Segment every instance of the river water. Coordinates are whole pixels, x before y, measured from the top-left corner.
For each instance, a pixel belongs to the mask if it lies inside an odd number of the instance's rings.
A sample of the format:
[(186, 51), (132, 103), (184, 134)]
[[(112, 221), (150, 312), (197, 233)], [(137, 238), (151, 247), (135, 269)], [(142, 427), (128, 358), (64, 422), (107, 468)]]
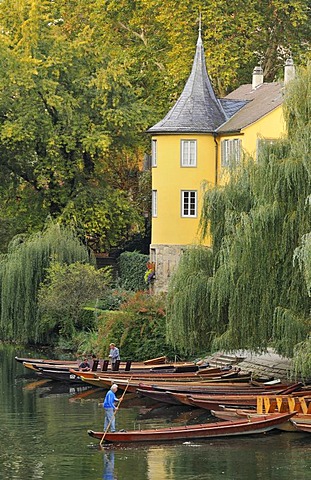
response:
[[(0, 480), (117, 480), (280, 480), (311, 479), (311, 434), (278, 432), (254, 436), (158, 445), (132, 445), (125, 448), (115, 447), (99, 448), (99, 442), (86, 434), (88, 429), (103, 430), (103, 409), (98, 405), (106, 392), (99, 389), (74, 388), (51, 381), (43, 382), (14, 360), (15, 356), (34, 356), (32, 352), (28, 352), (0, 345), (0, 425), (1, 431), (0, 454)], [(117, 414), (117, 429), (147, 428), (172, 424), (199, 423), (209, 419), (207, 413), (201, 410), (155, 404), (128, 394), (125, 398)]]

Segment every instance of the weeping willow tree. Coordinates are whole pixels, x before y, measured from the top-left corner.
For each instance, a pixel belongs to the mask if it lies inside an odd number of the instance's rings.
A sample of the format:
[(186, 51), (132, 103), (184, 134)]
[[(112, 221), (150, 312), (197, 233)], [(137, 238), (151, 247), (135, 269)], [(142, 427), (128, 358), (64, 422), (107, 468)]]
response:
[[(181, 342), (185, 350), (208, 348), (230, 350), (245, 348), (255, 351), (263, 351), (272, 344), (280, 354), (292, 355), (302, 342), (309, 342), (311, 326), (310, 311), (310, 290), (308, 282), (310, 271), (310, 258), (304, 274), (299, 266), (297, 250), (302, 240), (311, 230), (310, 200), (311, 171), (310, 143), (311, 135), (311, 67), (300, 72), (297, 78), (286, 91), (285, 111), (288, 127), (288, 138), (271, 145), (265, 145), (257, 162), (247, 159), (232, 171), (229, 182), (224, 186), (206, 190), (201, 218), (202, 235), (211, 234), (213, 244), (209, 266), (202, 275), (199, 261), (184, 259), (171, 282), (168, 293), (169, 305), (167, 320), (168, 335), (171, 342)], [(198, 250), (194, 249), (190, 256), (199, 256)], [(189, 281), (192, 294), (187, 294)], [(311, 371), (311, 364), (309, 359), (309, 374)], [(207, 294), (202, 296), (204, 290)]]
[(205, 342), (210, 341), (214, 327), (213, 320), (209, 310), (210, 300), (210, 279), (212, 274), (213, 258), (210, 250), (198, 246), (185, 251), (179, 263), (178, 274), (173, 275), (168, 294), (167, 309), (167, 330), (168, 338), (174, 347), (178, 348), (182, 351), (194, 353), (196, 346), (200, 345), (200, 341), (204, 336)]
[[(309, 334), (305, 339), (294, 346), (294, 351), (293, 368), (296, 375), (300, 373), (306, 378), (310, 377), (311, 367), (311, 340), (310, 327), (309, 330)], [(295, 251), (295, 258), (299, 261), (299, 266), (304, 276), (307, 288), (308, 294), (311, 298), (311, 232), (303, 236), (301, 244)], [(308, 330), (308, 324), (306, 328)]]
[(91, 259), (85, 246), (82, 245), (71, 229), (63, 227), (56, 223), (50, 222), (44, 231), (34, 234), (27, 238), (16, 237), (11, 243), (7, 254), (2, 255), (0, 263), (0, 336), (1, 340), (15, 341), (23, 343), (36, 343), (36, 332), (37, 294), (40, 283), (44, 280), (47, 269), (52, 261), (62, 263), (70, 264), (78, 261), (90, 264)]

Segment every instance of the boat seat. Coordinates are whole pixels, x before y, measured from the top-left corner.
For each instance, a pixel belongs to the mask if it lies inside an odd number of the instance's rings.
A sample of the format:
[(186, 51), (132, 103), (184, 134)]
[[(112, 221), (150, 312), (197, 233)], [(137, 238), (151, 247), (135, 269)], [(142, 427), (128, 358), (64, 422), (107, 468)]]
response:
[(125, 371), (130, 371), (131, 367), (132, 361), (127, 361), (125, 367)]
[(306, 398), (305, 397), (301, 397), (300, 400), (301, 408), (303, 413), (306, 414), (310, 414), (311, 412), (311, 402), (308, 402)]
[(98, 365), (99, 364), (99, 360), (97, 358), (95, 361), (94, 359), (92, 366), (91, 371), (97, 371)]
[(288, 399), (289, 412), (293, 412), (295, 411), (299, 413), (302, 413), (302, 408), (299, 397), (288, 397), (287, 401)]
[(102, 366), (101, 371), (103, 372), (107, 371), (109, 362), (109, 360), (104, 360), (102, 364)]
[(112, 368), (113, 371), (118, 371), (120, 366), (120, 360), (116, 360), (116, 361), (113, 366), (113, 370)]
[(288, 412), (289, 409), (288, 404), (287, 398), (283, 397), (278, 397), (276, 398), (277, 404), (277, 408), (279, 413), (283, 413)]

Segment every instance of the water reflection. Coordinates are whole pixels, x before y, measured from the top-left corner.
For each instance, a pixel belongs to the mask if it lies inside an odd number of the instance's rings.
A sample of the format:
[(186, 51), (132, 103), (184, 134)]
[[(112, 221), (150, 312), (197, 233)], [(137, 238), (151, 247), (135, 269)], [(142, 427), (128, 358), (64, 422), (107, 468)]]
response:
[(115, 477), (114, 472), (114, 465), (115, 459), (113, 450), (109, 451), (104, 453), (104, 466), (103, 479), (106, 480), (114, 480), (118, 477)]
[[(42, 383), (37, 378), (25, 376), (23, 366), (14, 361), (14, 356), (19, 353), (11, 348), (4, 348), (0, 346), (0, 420), (2, 437), (4, 441), (0, 442), (0, 480), (97, 480), (101, 479), (120, 480), (266, 480), (287, 480), (311, 478), (311, 434), (275, 433), (253, 437), (214, 439), (197, 442), (172, 443), (163, 445), (130, 445), (126, 447), (105, 447), (103, 451), (87, 434), (87, 429), (102, 430), (103, 420), (103, 409), (98, 406), (105, 393), (99, 389), (82, 390), (53, 382)], [(152, 428), (173, 424), (199, 423), (203, 420), (202, 411), (173, 406), (167, 407), (133, 395), (129, 395), (118, 412), (117, 429)]]
[(167, 480), (169, 472), (167, 470), (167, 466), (170, 462), (169, 459), (170, 455), (168, 449), (162, 448), (154, 448), (150, 447), (147, 454), (148, 468), (148, 480)]

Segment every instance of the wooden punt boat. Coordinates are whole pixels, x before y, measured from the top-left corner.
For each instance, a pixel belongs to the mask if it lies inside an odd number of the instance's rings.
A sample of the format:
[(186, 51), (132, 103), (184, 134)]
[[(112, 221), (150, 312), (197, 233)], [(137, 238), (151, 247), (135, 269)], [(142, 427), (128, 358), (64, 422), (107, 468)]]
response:
[[(104, 372), (105, 377), (100, 377), (100, 373), (97, 369), (93, 371), (85, 372), (76, 368), (75, 369), (59, 366), (55, 367), (41, 364), (28, 364), (24, 363), (25, 366), (33, 370), (42, 377), (58, 381), (82, 384), (84, 382), (91, 384), (93, 386), (104, 388), (110, 388), (112, 383), (116, 383), (120, 384), (120, 389), (124, 388), (128, 383), (128, 378), (132, 382), (134, 382), (130, 391), (134, 392), (136, 388), (142, 380), (145, 380), (158, 382), (170, 379), (176, 383), (182, 382), (201, 383), (203, 380), (191, 373), (151, 373), (145, 374), (138, 370), (125, 374), (117, 372)], [(94, 368), (99, 368), (96, 364)]]
[(164, 391), (147, 390), (143, 390), (137, 389), (136, 392), (139, 395), (141, 395), (152, 399), (158, 402), (171, 404), (176, 405), (180, 405), (186, 402), (180, 402), (177, 398), (174, 398), (174, 396), (170, 395), (170, 392)]
[(152, 383), (155, 382), (159, 383), (166, 382), (171, 382), (179, 384), (194, 384), (204, 382), (204, 380), (200, 380), (200, 378), (191, 376), (184, 376), (184, 374), (166, 374), (164, 376), (157, 374), (140, 375), (139, 373), (132, 373), (132, 375), (122, 376), (124, 375), (117, 375), (112, 372), (104, 375), (96, 372), (95, 371), (93, 375), (91, 372), (85, 372), (81, 371), (76, 373), (85, 379), (83, 380), (99, 380), (99, 382), (96, 381), (95, 384), (98, 385), (102, 384), (103, 388), (112, 382), (120, 384), (120, 389), (129, 382), (133, 387), (137, 386), (142, 382), (148, 382)]
[[(83, 374), (87, 376), (93, 377), (95, 372), (102, 373), (100, 361), (97, 359), (91, 363), (91, 371), (85, 372), (79, 369), (77, 364), (73, 366), (67, 365), (52, 365), (45, 363), (32, 363), (22, 362), (26, 369), (30, 369), (42, 377), (59, 381), (71, 382), (73, 378), (75, 381), (82, 384), (83, 380), (81, 378), (79, 381), (75, 378), (79, 376), (79, 373)], [(109, 377), (111, 375), (115, 376), (122, 375), (122, 378), (127, 378), (127, 373), (128, 365), (124, 364), (124, 370), (119, 372), (105, 371), (105, 375)], [(134, 367), (134, 369), (131, 373), (132, 376), (134, 371), (136, 374), (141, 373), (146, 373), (146, 370)], [(189, 378), (187, 377), (194, 374), (192, 373), (187, 373), (179, 374), (178, 372), (176, 379), (177, 379), (179, 375), (185, 376), (185, 380)], [(148, 373), (148, 375), (155, 375), (155, 378), (161, 377), (163, 373)], [(170, 369), (164, 371), (173, 371), (175, 367)], [(148, 371), (151, 369), (148, 366)], [(169, 375), (168, 378), (172, 378)]]
[[(96, 376), (92, 379), (80, 372), (79, 374), (82, 380), (87, 383), (93, 386), (106, 389), (110, 387), (112, 383), (117, 383), (120, 391), (126, 389), (127, 387), (127, 391), (134, 393), (141, 389), (141, 394), (143, 394), (143, 390), (165, 392), (169, 389), (175, 389), (175, 387), (183, 385), (182, 390), (189, 391), (187, 390), (193, 391), (194, 388), (188, 389), (186, 385), (192, 385), (192, 387), (196, 386), (194, 392), (201, 392), (201, 390), (210, 392), (213, 388), (213, 384), (206, 382), (176, 382), (171, 381), (171, 382), (156, 380), (157, 382), (156, 386), (152, 383), (148, 384), (144, 383), (139, 379), (135, 380), (130, 379), (128, 380), (121, 379), (115, 376), (105, 377), (106, 378)], [(158, 389), (157, 387), (162, 384), (165, 385), (165, 388)], [(204, 387), (210, 386), (208, 390)]]
[(171, 379), (172, 381), (177, 382), (181, 381), (186, 382), (194, 381), (199, 382), (203, 381), (198, 377), (190, 373), (168, 373), (157, 373), (149, 372), (147, 373), (140, 370), (134, 370), (130, 372), (116, 372), (112, 371), (100, 372), (98, 369), (89, 371), (84, 371), (77, 368), (69, 368), (61, 366), (54, 367), (52, 366), (45, 366), (38, 364), (23, 364), (27, 367), (40, 372), (44, 375), (45, 371), (53, 371), (60, 373), (60, 380), (62, 373), (67, 372), (73, 373), (78, 376), (83, 376), (90, 379), (95, 378), (113, 379), (118, 381), (120, 380), (127, 381), (127, 379), (139, 380), (140, 381), (144, 380), (157, 382)]
[(81, 380), (86, 383), (93, 386), (104, 389), (109, 389), (114, 382), (118, 385), (118, 389), (121, 391), (126, 389), (128, 392), (135, 393), (139, 385), (139, 381), (134, 383), (130, 380), (126, 381), (122, 380), (121, 382), (118, 378), (112, 377), (108, 378), (108, 377), (104, 380), (101, 378), (86, 378), (85, 376), (81, 375), (80, 376)]
[(145, 388), (149, 390), (152, 388), (159, 391), (167, 391), (179, 393), (198, 394), (209, 394), (214, 392), (223, 393), (238, 393), (245, 390), (246, 392), (250, 394), (262, 391), (263, 392), (270, 392), (275, 394), (279, 392), (286, 393), (290, 393), (301, 388), (301, 384), (299, 383), (289, 385), (281, 383), (273, 385), (274, 386), (264, 384), (260, 387), (254, 387), (249, 381), (242, 384), (236, 384), (233, 382), (213, 382), (209, 381), (207, 382), (188, 383), (158, 382), (141, 382), (137, 388), (143, 389)]
[(218, 410), (222, 409), (222, 406), (237, 407), (243, 407), (256, 406), (256, 395), (212, 395), (208, 396), (204, 395), (178, 394), (174, 392), (170, 392), (171, 396), (182, 403), (198, 408), (209, 410)]
[[(212, 395), (208, 396), (198, 395), (189, 395), (189, 402), (194, 406), (205, 409), (210, 410), (221, 410), (223, 406), (228, 407), (246, 407), (244, 408), (253, 407), (257, 407), (258, 394), (256, 395), (226, 395), (220, 396)], [(279, 395), (269, 393), (266, 397), (275, 398)], [(294, 396), (299, 396), (304, 394), (304, 392), (296, 392)], [(280, 397), (285, 398), (281, 394)]]
[(223, 407), (219, 410), (211, 410), (210, 412), (212, 415), (220, 420), (226, 420), (224, 421), (232, 420), (236, 420), (242, 417), (243, 418), (248, 418), (248, 416), (256, 416), (267, 415), (265, 414), (258, 414), (256, 410), (253, 408), (254, 409), (233, 408), (221, 406)]
[[(126, 375), (127, 371), (144, 373), (150, 371), (159, 373), (166, 372), (195, 372), (199, 370), (199, 367), (192, 362), (182, 362), (168, 363), (166, 357), (159, 357), (157, 358), (140, 362), (122, 361), (120, 362), (118, 371), (113, 371), (114, 374), (122, 373)], [(63, 360), (50, 360), (31, 358), (15, 357), (16, 361), (23, 363), (25, 367), (34, 370), (41, 368), (60, 370), (78, 369), (80, 360), (71, 360), (67, 361)], [(110, 361), (106, 360), (96, 359), (97, 364), (96, 371), (110, 374), (112, 373)]]
[[(185, 388), (179, 389), (177, 385), (177, 389), (175, 384), (171, 384), (169, 389), (165, 390), (166, 389), (162, 388), (160, 383), (153, 388), (153, 386), (149, 387), (145, 384), (141, 384), (140, 387), (141, 390), (150, 390), (152, 389), (156, 391), (168, 391), (173, 394), (179, 395), (198, 395), (202, 396), (207, 395), (207, 396), (214, 395), (263, 395), (271, 393), (272, 394), (276, 394), (280, 392), (283, 392), (284, 388), (276, 388), (273, 390), (266, 390), (265, 386), (259, 387), (253, 387), (247, 384), (238, 386), (234, 384), (232, 385), (216, 385), (212, 383), (193, 384), (193, 383), (185, 385)], [(202, 388), (195, 388), (199, 386)], [(189, 386), (191, 388), (186, 388)], [(194, 388), (192, 388), (194, 384)]]
[(30, 363), (39, 364), (60, 365), (72, 365), (74, 366), (78, 364), (78, 360), (71, 360), (51, 359), (33, 358), (21, 357), (15, 356), (15, 360), (20, 363), (24, 363), (25, 362), (29, 364)]
[[(179, 363), (159, 365), (145, 365), (139, 362), (121, 362), (118, 371), (112, 371), (108, 360), (104, 361), (97, 359), (92, 362), (96, 362), (96, 368), (92, 368), (92, 370), (105, 376), (113, 374), (118, 376), (119, 375), (125, 378), (134, 374), (140, 374), (148, 376), (152, 375), (161, 377), (163, 375), (168, 375), (169, 379), (171, 374), (188, 378), (195, 377), (195, 374), (199, 371), (199, 367), (193, 364), (179, 362)], [(67, 371), (71, 369), (78, 370), (79, 362), (67, 363), (66, 364), (56, 363), (38, 362), (32, 361), (28, 362), (24, 361), (23, 365), (27, 368), (34, 370), (43, 369)], [(203, 378), (207, 375), (207, 379), (209, 375), (205, 374)]]
[(299, 431), (311, 433), (311, 424), (309, 423), (301, 423), (296, 421), (296, 419), (293, 419), (291, 423), (294, 425), (296, 431)]
[[(219, 437), (224, 437), (244, 435), (257, 434), (269, 431), (275, 428), (282, 423), (287, 422), (295, 413), (289, 413), (283, 414), (277, 413), (275, 414), (269, 414), (265, 416), (250, 418), (251, 419), (244, 418), (234, 421), (218, 422), (156, 429), (142, 430), (135, 430), (122, 432), (106, 433), (104, 438), (105, 442), (112, 443), (147, 442), (162, 442), (184, 440), (198, 440)], [(95, 432), (88, 429), (88, 434), (92, 437), (101, 440), (105, 432)]]
[[(195, 405), (190, 394), (186, 393), (179, 393), (167, 391), (159, 391), (151, 389), (150, 390), (146, 389), (136, 389), (136, 393), (140, 395), (145, 396), (154, 400), (164, 403), (179, 405), (183, 404), (188, 406), (202, 408), (196, 405)], [(217, 405), (219, 402), (219, 398), (215, 393), (215, 397), (217, 401)], [(212, 395), (208, 396), (209, 399), (214, 398), (214, 395), (210, 394)], [(202, 397), (206, 397), (203, 394)]]
[(263, 384), (262, 387), (254, 387), (250, 384), (245, 384), (238, 386), (234, 384), (221, 384), (205, 383), (200, 385), (189, 384), (181, 386), (182, 385), (159, 383), (155, 385), (141, 383), (138, 387), (139, 393), (143, 395), (146, 390), (145, 396), (151, 396), (152, 390), (159, 392), (169, 392), (169, 396), (173, 396), (182, 403), (189, 404), (188, 397), (191, 396), (198, 397), (203, 400), (207, 396), (208, 399), (217, 395), (223, 397), (227, 397), (227, 395), (251, 395), (282, 394), (290, 393), (297, 388), (300, 389), (300, 384), (293, 385), (284, 389), (284, 385), (280, 384), (278, 388), (275, 386), (273, 390)]
[[(173, 384), (181, 385), (184, 384), (199, 385), (213, 382), (214, 376), (202, 376), (196, 373), (184, 373), (186, 372), (177, 373), (173, 371), (169, 373), (148, 372), (130, 371), (125, 374), (122, 372), (99, 372), (97, 371), (93, 374), (89, 372), (84, 376), (83, 372), (77, 374), (83, 376), (85, 381), (96, 378), (101, 380), (101, 382), (95, 382), (94, 385), (100, 385), (104, 387), (111, 383), (111, 380), (119, 384), (121, 389), (123, 385), (127, 385), (130, 380), (131, 385), (138, 387), (141, 382), (163, 385), (163, 382), (168, 382), (169, 386)], [(244, 384), (249, 385), (246, 381)], [(241, 389), (241, 383), (239, 383), (240, 387)]]
[(201, 375), (200, 372), (186, 372), (173, 368), (169, 372), (165, 372), (151, 369), (148, 372), (144, 370), (131, 370), (127, 372), (122, 371), (112, 372), (103, 372), (99, 371), (93, 372), (80, 372), (80, 375), (86, 378), (101, 378), (105, 379), (112, 377), (118, 381), (131, 379), (133, 381), (139, 380), (140, 381), (149, 381), (156, 382), (160, 381), (179, 382), (179, 381), (186, 382), (207, 382), (211, 379), (215, 378), (220, 372), (219, 368), (216, 369), (212, 368), (212, 373)]
[(53, 364), (43, 363), (27, 362), (23, 362), (23, 366), (27, 369), (33, 370), (35, 371), (39, 371), (39, 369), (44, 369), (44, 368), (48, 369), (52, 369), (58, 371), (69, 371), (69, 369), (78, 369), (78, 362), (71, 364), (63, 365), (65, 364)]
[[(206, 386), (210, 390), (213, 386), (217, 387), (222, 384), (227, 387), (235, 384), (234, 379), (221, 379), (222, 381), (215, 380), (211, 378), (207, 379), (191, 378), (190, 377), (186, 380), (180, 379), (173, 375), (169, 377), (158, 378), (149, 377), (149, 378), (137, 376), (136, 380), (133, 373), (126, 378), (116, 375), (103, 376), (97, 374), (95, 378), (89, 378), (81, 374), (84, 381), (94, 386), (97, 386), (103, 388), (109, 388), (112, 382), (118, 384), (121, 391), (127, 387), (132, 392), (139, 388), (143, 388), (142, 385), (147, 387), (149, 389), (160, 389), (164, 391), (173, 389), (178, 391), (199, 393), (204, 392)], [(248, 385), (248, 379), (246, 378), (243, 383), (238, 382), (237, 388), (241, 388), (241, 385)]]
[(80, 376), (76, 375), (74, 370), (68, 371), (59, 371), (52, 369), (39, 369), (36, 373), (43, 378), (66, 383), (72, 383), (82, 385), (86, 385), (83, 381)]
[[(40, 363), (54, 365), (77, 365), (79, 362), (79, 360), (72, 360), (52, 359), (32, 358), (28, 358), (15, 356), (15, 360), (20, 363), (36, 363), (36, 364)], [(156, 366), (160, 368), (162, 364), (169, 365), (171, 364), (168, 361), (166, 356), (163, 356), (139, 362), (132, 362), (133, 366), (138, 365), (142, 367), (150, 368), (152, 366), (156, 367)], [(175, 365), (194, 365), (194, 362), (175, 362)], [(126, 362), (121, 362), (122, 363), (119, 365), (126, 364)]]
[[(231, 420), (235, 421), (241, 418), (249, 418), (268, 415), (264, 413), (260, 414), (255, 410), (223, 407), (223, 409), (218, 411), (211, 411), (212, 415), (221, 420), (225, 420), (226, 421)], [(311, 414), (305, 414), (296, 412), (294, 416), (288, 421), (278, 426), (277, 428), (283, 431), (293, 432), (297, 430), (296, 425), (298, 426), (301, 424), (306, 424), (310, 425), (310, 432), (311, 430)]]
[[(248, 380), (249, 374), (241, 374), (239, 370), (234, 369), (223, 371), (221, 367), (214, 368), (214, 367), (202, 370), (198, 369), (194, 371), (188, 370), (184, 370), (181, 366), (177, 367), (173, 365), (173, 367), (168, 371), (161, 369), (153, 368), (148, 371), (144, 371), (138, 372), (134, 371), (124, 372), (120, 371), (116, 374), (121, 377), (127, 378), (131, 376), (134, 378), (136, 376), (142, 378), (166, 378), (171, 379), (172, 377), (207, 381), (217, 379), (221, 379), (234, 378), (238, 377), (246, 381)], [(98, 375), (100, 377), (104, 377), (106, 372), (99, 372)]]

